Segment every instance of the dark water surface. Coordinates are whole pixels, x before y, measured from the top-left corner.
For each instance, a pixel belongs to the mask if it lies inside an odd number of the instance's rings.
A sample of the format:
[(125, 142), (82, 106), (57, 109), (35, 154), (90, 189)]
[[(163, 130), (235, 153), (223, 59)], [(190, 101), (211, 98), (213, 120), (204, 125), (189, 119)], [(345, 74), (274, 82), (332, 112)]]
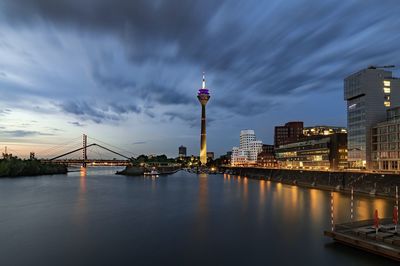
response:
[[(155, 179), (139, 177), (116, 176), (114, 168), (98, 168), (66, 175), (30, 177), (11, 179), (0, 179), (0, 265), (196, 265), (397, 265), (393, 262), (352, 248), (342, 246), (323, 236), (323, 230), (330, 228), (330, 192), (311, 190), (274, 183), (224, 175), (199, 176), (181, 171), (173, 175)], [(381, 216), (391, 216), (393, 201), (355, 197), (355, 212), (358, 219), (371, 218), (374, 210), (378, 209)], [(337, 222), (346, 221), (350, 215), (350, 198), (335, 192), (334, 199), (335, 218)]]

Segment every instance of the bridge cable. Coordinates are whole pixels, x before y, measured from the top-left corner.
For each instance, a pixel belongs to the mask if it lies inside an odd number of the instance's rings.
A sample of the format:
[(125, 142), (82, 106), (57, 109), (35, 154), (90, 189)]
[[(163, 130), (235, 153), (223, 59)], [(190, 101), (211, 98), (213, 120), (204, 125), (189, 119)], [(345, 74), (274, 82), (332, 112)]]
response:
[(107, 145), (108, 146), (112, 147), (116, 149), (130, 154), (135, 156), (138, 155), (132, 152), (121, 148), (110, 144), (95, 138), (91, 137), (88, 136), (88, 138), (96, 141)]

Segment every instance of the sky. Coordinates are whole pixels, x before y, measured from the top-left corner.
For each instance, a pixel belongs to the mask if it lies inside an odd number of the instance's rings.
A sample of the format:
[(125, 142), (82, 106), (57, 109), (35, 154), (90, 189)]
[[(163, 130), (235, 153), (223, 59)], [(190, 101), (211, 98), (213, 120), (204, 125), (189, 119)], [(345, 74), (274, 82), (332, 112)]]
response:
[(219, 155), (223, 154), (239, 144), (240, 129), (254, 129), (258, 138), (265, 143), (272, 143), (274, 126), (291, 121), (304, 121), (306, 126), (319, 125), (346, 126), (345, 103), (343, 99), (343, 80), (346, 76), (370, 65), (398, 65), (400, 60), (400, 3), (396, 0), (303, 1), (299, 0), (239, 1), (113, 0), (29, 0), (0, 0), (0, 151), (4, 146), (23, 158), (33, 151), (39, 156), (46, 156), (46, 151), (57, 145), (79, 143), (83, 133), (94, 139), (122, 148), (132, 154), (166, 154), (175, 158), (180, 145), (186, 146), (189, 154), (198, 155), (200, 143), (200, 105), (196, 97), (204, 70), (211, 98), (207, 106), (207, 148)]

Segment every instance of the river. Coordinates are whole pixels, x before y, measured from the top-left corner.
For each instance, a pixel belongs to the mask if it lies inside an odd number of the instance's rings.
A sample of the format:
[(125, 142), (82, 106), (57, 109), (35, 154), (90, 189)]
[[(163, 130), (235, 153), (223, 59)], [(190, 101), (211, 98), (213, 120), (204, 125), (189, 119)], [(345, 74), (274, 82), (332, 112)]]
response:
[[(331, 197), (329, 192), (225, 175), (197, 175), (181, 171), (173, 175), (158, 178), (130, 177), (115, 175), (116, 168), (90, 168), (86, 171), (71, 172), (67, 175), (9, 178), (0, 179), (0, 265), (160, 265), (397, 265), (392, 261), (335, 243), (323, 236), (323, 230), (331, 228), (330, 205)], [(381, 216), (391, 216), (393, 204), (390, 200), (355, 197), (354, 208), (356, 219), (371, 218), (376, 208)], [(334, 214), (335, 222), (347, 221), (350, 216), (350, 200), (348, 195), (334, 193)]]

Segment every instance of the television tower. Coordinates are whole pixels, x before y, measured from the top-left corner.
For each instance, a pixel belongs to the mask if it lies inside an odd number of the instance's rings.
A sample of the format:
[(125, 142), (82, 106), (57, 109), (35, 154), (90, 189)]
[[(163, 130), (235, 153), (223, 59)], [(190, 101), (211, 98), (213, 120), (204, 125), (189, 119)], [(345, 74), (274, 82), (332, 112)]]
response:
[(206, 134), (206, 105), (210, 97), (208, 89), (206, 87), (205, 74), (203, 71), (202, 87), (203, 88), (199, 89), (197, 97), (200, 103), (202, 108), (201, 119), (201, 129), (200, 150), (200, 161), (202, 165), (206, 165), (207, 161), (207, 155)]

